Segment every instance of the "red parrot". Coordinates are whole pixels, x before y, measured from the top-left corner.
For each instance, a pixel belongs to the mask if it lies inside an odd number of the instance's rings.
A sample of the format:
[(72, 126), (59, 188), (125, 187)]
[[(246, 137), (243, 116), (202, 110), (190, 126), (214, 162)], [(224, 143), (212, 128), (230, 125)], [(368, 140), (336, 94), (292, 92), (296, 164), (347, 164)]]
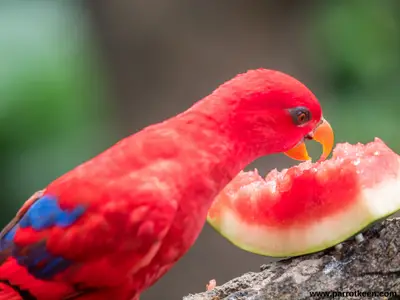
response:
[(323, 145), (322, 160), (329, 154), (333, 146), (333, 132), (328, 122), (323, 118), (321, 106), (310, 90), (291, 76), (274, 70), (256, 69), (236, 76), (185, 111), (160, 123), (152, 125), (118, 142), (110, 148), (66, 173), (32, 196), (0, 234), (0, 300), (52, 300), (63, 299), (96, 300), (105, 299), (138, 300), (140, 293), (152, 285), (180, 259), (194, 243), (205, 224), (207, 212), (215, 196), (247, 165), (261, 156), (282, 152), (298, 160), (309, 159), (304, 143), (304, 139), (314, 139)]

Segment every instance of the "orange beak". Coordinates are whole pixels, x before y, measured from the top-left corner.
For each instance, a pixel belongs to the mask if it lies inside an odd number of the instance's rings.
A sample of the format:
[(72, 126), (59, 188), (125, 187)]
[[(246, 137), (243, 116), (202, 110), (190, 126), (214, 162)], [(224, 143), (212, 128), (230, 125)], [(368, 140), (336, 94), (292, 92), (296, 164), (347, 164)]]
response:
[[(329, 123), (322, 117), (322, 121), (314, 131), (308, 135), (308, 138), (314, 140), (318, 142), (322, 145), (322, 154), (319, 160), (320, 161), (324, 160), (328, 157), (331, 152), (333, 148), (334, 142), (334, 136), (333, 131)], [(308, 154), (306, 146), (304, 140), (298, 144), (293, 148), (284, 153), (293, 159), (302, 161), (307, 160), (311, 160), (311, 158)]]

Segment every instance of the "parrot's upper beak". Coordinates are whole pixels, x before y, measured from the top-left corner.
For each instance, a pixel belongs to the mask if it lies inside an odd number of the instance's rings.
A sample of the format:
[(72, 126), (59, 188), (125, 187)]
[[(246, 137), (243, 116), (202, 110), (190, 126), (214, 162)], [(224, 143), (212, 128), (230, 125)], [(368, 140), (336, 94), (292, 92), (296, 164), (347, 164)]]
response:
[[(306, 136), (305, 139), (311, 139), (316, 141), (322, 144), (323, 151), (321, 156), (319, 160), (321, 161), (327, 158), (331, 152), (334, 144), (334, 136), (333, 131), (329, 123), (323, 117), (321, 121), (315, 130)], [(304, 140), (303, 140), (293, 148), (284, 153), (295, 160), (300, 160), (302, 161), (307, 160), (311, 160), (311, 158), (308, 154), (306, 146)]]

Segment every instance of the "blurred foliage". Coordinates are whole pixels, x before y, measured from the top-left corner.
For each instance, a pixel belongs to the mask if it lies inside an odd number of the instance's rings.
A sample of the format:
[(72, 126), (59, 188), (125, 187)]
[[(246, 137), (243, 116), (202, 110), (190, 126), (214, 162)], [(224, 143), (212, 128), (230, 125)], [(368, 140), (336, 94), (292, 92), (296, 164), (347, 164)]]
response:
[(323, 76), (323, 80), (328, 83), (328, 87), (318, 97), (324, 100), (324, 110), (326, 118), (330, 120), (335, 130), (337, 142), (369, 142), (376, 136), (381, 138), (396, 151), (400, 152), (400, 141), (397, 127), (398, 119), (400, 87), (398, 83), (400, 78), (400, 20), (398, 16), (400, 9), (400, 2), (396, 0), (378, 1), (355, 1), (337, 1), (325, 2), (313, 21), (313, 41), (318, 52), (317, 65)]
[[(95, 53), (87, 40), (88, 30), (82, 11), (67, 2), (39, 1), (14, 1), (3, 1), (0, 5), (0, 154), (0, 172), (2, 195), (0, 218), (0, 226), (15, 213), (15, 209), (35, 191), (42, 188), (53, 179), (96, 153), (102, 143), (107, 143), (107, 137), (105, 108), (102, 97), (101, 71), (94, 59)], [(12, 203), (12, 207), (6, 206)]]
[[(79, 1), (29, 1), (14, 0), (0, 2), (0, 173), (2, 194), (0, 218), (1, 226), (13, 215), (16, 208), (35, 191), (41, 188), (53, 179), (94, 155), (109, 144), (110, 128), (110, 103), (105, 104), (104, 73), (99, 62), (87, 23), (88, 19), (83, 10), (77, 5)], [(375, 1), (355, 0), (351, 1), (340, 0), (319, 2), (319, 5), (312, 6), (311, 34), (312, 38), (308, 46), (317, 55), (313, 59), (321, 87), (316, 89), (318, 98), (323, 101), (324, 113), (334, 128), (337, 142), (369, 142), (377, 135), (396, 151), (400, 153), (400, 140), (397, 132), (400, 88), (400, 20), (397, 16), (400, 11), (400, 2), (396, 0)], [(310, 152), (320, 152), (312, 142)]]

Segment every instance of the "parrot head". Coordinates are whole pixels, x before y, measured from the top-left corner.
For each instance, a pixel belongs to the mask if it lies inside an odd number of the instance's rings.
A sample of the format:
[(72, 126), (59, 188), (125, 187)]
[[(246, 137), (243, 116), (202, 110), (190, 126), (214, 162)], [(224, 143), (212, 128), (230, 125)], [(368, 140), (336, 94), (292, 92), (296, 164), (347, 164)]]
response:
[(334, 135), (330, 124), (324, 119), (320, 103), (315, 96), (307, 87), (291, 76), (278, 71), (263, 69), (257, 69), (238, 75), (221, 86), (216, 92), (220, 98), (224, 99), (230, 108), (229, 123), (232, 127), (229, 131), (234, 134), (234, 138), (238, 139), (248, 146), (252, 147), (261, 155), (284, 152), (287, 156), (297, 160), (310, 160), (305, 144), (305, 140), (315, 140), (322, 145), (322, 154), (319, 160), (324, 160), (332, 150), (334, 142)]

